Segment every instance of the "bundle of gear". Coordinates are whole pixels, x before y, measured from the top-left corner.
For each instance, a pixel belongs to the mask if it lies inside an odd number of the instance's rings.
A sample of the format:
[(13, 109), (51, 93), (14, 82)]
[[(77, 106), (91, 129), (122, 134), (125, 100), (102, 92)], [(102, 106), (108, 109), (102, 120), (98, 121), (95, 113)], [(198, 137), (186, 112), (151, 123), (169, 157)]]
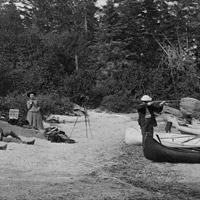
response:
[(46, 128), (44, 134), (44, 135), (47, 139), (49, 141), (56, 143), (75, 143), (75, 140), (71, 139), (66, 135), (64, 131), (60, 130), (56, 127), (48, 127), (50, 128)]

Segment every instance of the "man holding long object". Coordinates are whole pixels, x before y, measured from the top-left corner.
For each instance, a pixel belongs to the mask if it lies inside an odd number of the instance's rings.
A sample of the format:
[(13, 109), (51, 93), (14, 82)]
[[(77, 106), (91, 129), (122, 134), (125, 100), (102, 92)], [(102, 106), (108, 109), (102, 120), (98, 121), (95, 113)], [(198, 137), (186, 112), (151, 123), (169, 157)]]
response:
[(147, 95), (143, 95), (141, 99), (141, 103), (138, 107), (138, 113), (139, 115), (138, 122), (140, 126), (143, 138), (143, 142), (146, 134), (148, 134), (152, 136), (153, 138), (153, 128), (158, 125), (157, 124), (155, 117), (155, 113), (153, 112), (159, 113), (162, 111), (165, 101), (163, 101), (157, 105), (153, 102), (151, 97)]

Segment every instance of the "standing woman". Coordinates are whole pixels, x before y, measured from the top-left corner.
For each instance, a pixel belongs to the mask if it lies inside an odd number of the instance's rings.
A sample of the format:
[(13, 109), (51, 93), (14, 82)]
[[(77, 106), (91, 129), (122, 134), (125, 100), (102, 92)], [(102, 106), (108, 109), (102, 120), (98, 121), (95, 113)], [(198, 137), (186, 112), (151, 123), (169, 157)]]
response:
[(27, 107), (28, 111), (27, 116), (27, 121), (30, 123), (28, 124), (34, 128), (34, 129), (39, 130), (37, 129), (42, 129), (42, 130), (44, 129), (43, 125), (42, 116), (40, 111), (40, 107), (38, 102), (36, 98), (35, 99), (36, 93), (34, 92), (30, 92), (26, 95), (30, 98), (29, 99), (27, 102)]

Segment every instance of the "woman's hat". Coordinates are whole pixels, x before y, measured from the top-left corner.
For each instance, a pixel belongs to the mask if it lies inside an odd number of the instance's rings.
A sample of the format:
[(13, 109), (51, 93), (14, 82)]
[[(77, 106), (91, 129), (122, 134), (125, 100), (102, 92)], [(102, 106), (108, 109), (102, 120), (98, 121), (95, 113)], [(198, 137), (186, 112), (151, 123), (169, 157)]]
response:
[(30, 94), (34, 94), (34, 96), (36, 96), (36, 92), (30, 91), (32, 92), (28, 92), (27, 95), (29, 98), (30, 96)]
[(152, 101), (152, 98), (150, 96), (146, 95), (144, 95), (143, 97), (142, 95), (141, 101)]

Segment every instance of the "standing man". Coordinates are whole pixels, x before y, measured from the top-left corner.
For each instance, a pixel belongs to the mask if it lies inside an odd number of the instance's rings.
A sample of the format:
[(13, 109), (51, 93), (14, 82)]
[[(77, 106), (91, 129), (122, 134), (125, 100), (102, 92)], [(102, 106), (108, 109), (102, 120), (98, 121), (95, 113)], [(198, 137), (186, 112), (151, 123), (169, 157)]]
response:
[(143, 140), (144, 142), (145, 135), (148, 134), (153, 137), (153, 128), (158, 125), (157, 124), (155, 117), (155, 113), (153, 112), (159, 113), (162, 111), (165, 101), (161, 102), (159, 105), (155, 105), (155, 102), (153, 102), (151, 97), (147, 95), (143, 95), (141, 99), (141, 103), (138, 107), (138, 115), (139, 113), (138, 123), (140, 126), (142, 134)]

